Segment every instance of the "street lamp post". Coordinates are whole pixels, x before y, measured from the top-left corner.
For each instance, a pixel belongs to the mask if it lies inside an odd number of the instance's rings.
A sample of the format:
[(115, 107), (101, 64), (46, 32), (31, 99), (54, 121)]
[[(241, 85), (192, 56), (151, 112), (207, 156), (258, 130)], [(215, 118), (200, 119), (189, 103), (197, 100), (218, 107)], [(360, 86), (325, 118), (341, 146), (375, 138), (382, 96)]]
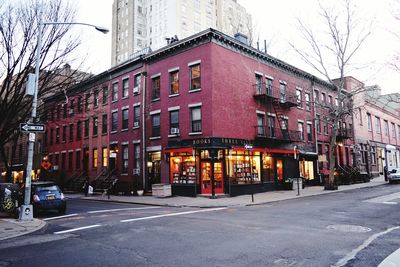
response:
[[(39, 77), (40, 63), (41, 59), (40, 57), (42, 42), (42, 32), (45, 25), (82, 25), (94, 27), (97, 30), (105, 34), (108, 33), (109, 30), (103, 27), (97, 26), (92, 24), (76, 22), (42, 22), (42, 10), (40, 5), (38, 15), (38, 34), (37, 38), (35, 76), (35, 86), (33, 95), (32, 110), (30, 122), (33, 123), (36, 117), (37, 109), (37, 100), (39, 84)], [(33, 158), (33, 154), (35, 139), (35, 133), (29, 133), (29, 137), (28, 152), (26, 172), (24, 204), (21, 206), (20, 213), (20, 220), (33, 220), (33, 208), (30, 203), (31, 199), (31, 177)]]

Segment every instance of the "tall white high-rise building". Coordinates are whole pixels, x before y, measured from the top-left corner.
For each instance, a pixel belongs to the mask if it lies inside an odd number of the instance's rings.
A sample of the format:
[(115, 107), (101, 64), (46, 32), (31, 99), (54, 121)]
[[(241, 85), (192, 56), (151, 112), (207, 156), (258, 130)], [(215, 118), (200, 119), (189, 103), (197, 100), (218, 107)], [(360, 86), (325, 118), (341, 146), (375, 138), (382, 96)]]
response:
[(230, 35), (240, 32), (250, 37), (252, 36), (252, 23), (251, 16), (246, 12), (245, 8), (238, 4), (236, 0), (114, 0), (113, 7), (112, 38), (112, 57), (111, 61), (113, 66), (118, 64), (130, 58), (134, 53), (149, 47), (153, 50), (160, 48), (168, 44), (168, 39), (177, 38), (181, 39), (201, 31), (208, 28), (214, 28)]

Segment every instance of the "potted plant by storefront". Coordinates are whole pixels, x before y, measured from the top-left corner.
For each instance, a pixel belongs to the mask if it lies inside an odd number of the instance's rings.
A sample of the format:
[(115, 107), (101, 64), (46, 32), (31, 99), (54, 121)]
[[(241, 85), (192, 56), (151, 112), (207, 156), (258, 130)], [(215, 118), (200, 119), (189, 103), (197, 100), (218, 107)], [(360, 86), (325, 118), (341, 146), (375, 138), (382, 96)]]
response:
[(136, 185), (136, 192), (138, 196), (142, 196), (144, 194), (144, 190), (143, 186), (141, 182), (137, 182)]

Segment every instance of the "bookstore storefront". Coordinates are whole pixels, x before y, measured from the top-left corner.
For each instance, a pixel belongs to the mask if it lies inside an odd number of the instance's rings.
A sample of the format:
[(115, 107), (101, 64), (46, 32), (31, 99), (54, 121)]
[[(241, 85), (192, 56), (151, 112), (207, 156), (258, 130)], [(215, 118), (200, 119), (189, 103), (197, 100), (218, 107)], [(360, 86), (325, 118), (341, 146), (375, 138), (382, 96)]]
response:
[(277, 154), (264, 148), (254, 148), (250, 141), (238, 139), (222, 138), (208, 138), (202, 139), (190, 140), (192, 147), (185, 147), (175, 148), (171, 146), (164, 150), (169, 167), (169, 179), (172, 186), (173, 195), (195, 196), (198, 194), (215, 195), (213, 194), (228, 194), (232, 196), (250, 193), (267, 191), (275, 189), (278, 180), (283, 178), (287, 157), (294, 157), (291, 155)]

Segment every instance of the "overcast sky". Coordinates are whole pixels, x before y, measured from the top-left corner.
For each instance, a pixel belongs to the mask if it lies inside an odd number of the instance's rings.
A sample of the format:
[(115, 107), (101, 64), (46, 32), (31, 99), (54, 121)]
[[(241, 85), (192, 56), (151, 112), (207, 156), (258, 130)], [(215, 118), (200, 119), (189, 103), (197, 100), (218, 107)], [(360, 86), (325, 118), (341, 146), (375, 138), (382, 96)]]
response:
[[(400, 0), (396, 5), (396, 0), (355, 0), (354, 2), (357, 7), (356, 14), (365, 28), (371, 28), (372, 34), (358, 54), (354, 61), (356, 69), (352, 70), (349, 74), (369, 85), (376, 84), (380, 85), (384, 93), (400, 92), (400, 73), (393, 71), (388, 64), (396, 50), (400, 51), (400, 39), (397, 39), (391, 31), (397, 31), (400, 35), (400, 21), (394, 20), (392, 15), (396, 8), (400, 9)], [(316, 27), (321, 24), (319, 13), (318, 0), (305, 0), (301, 1), (295, 0), (238, 0), (253, 17), (254, 27), (262, 47), (265, 39), (269, 44), (268, 53), (295, 66), (315, 74), (288, 45), (289, 41), (302, 47), (302, 42), (296, 22), (296, 17)], [(98, 32), (83, 27), (78, 30), (82, 39), (82, 45), (78, 54), (85, 57), (85, 68), (94, 73), (98, 73), (106, 70), (110, 67), (111, 49), (111, 33), (104, 35)], [(111, 30), (112, 6), (113, 0), (74, 0), (78, 11), (76, 21), (90, 23), (107, 27)], [(320, 0), (324, 6), (338, 5), (342, 0)]]

